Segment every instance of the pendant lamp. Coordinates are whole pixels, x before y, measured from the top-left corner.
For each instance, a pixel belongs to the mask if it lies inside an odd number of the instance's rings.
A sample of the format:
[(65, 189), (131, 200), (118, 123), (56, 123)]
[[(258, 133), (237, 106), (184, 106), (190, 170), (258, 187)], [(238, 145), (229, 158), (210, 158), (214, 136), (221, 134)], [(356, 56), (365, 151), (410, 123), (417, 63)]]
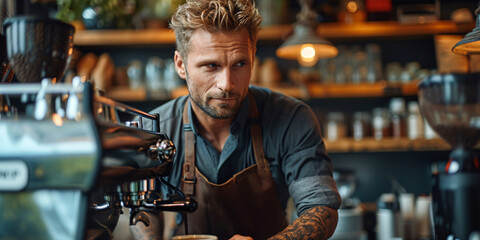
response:
[(458, 54), (465, 55), (476, 54), (480, 54), (480, 18), (479, 14), (480, 10), (480, 4), (479, 2), (479, 7), (475, 10), (476, 18), (476, 26), (471, 32), (466, 34), (464, 38), (455, 45), (452, 49), (453, 52)]
[(294, 25), (294, 32), (276, 51), (276, 55), (281, 58), (287, 59), (296, 60), (303, 66), (308, 67), (314, 66), (317, 62), (318, 59), (335, 57), (338, 53), (338, 49), (330, 42), (317, 34), (317, 25), (316, 18), (317, 14), (310, 8), (312, 0), (299, 0), (301, 7), (301, 11), (296, 15), (297, 21)]

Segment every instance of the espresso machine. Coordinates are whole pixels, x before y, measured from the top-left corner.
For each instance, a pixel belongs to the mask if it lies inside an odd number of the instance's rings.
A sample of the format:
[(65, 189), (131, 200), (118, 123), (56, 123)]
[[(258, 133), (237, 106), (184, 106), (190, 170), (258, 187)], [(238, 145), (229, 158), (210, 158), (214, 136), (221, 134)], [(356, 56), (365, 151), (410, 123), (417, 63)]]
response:
[[(429, 124), (452, 148), (449, 158), (446, 162), (444, 169), (436, 171), (432, 174), (432, 203), (434, 230), (435, 239), (456, 239), (467, 240), (480, 239), (480, 165), (477, 145), (480, 139), (480, 73), (445, 73), (431, 75), (420, 82), (418, 86), (419, 92), (419, 103), (422, 114)], [(477, 17), (476, 21), (477, 26), (452, 48), (452, 52), (463, 55), (480, 54), (480, 7), (476, 9)]]
[[(2, 79), (7, 79), (4, 75), (15, 73), (15, 79), (2, 82), (0, 90), (0, 239), (110, 239), (123, 208), (129, 208), (131, 226), (141, 222), (146, 226), (150, 225), (149, 214), (161, 211), (190, 212), (196, 210), (196, 201), (185, 197), (180, 191), (161, 178), (169, 175), (175, 154), (175, 147), (159, 126), (159, 115), (151, 115), (103, 96), (88, 79), (74, 77), (71, 83), (62, 83), (61, 79), (72, 56), (74, 28), (69, 24), (42, 16), (21, 16), (7, 19), (3, 25), (6, 41), (5, 49), (0, 50), (7, 53), (8, 65), (11, 71), (2, 72)], [(163, 199), (160, 186), (172, 188), (178, 193)], [(144, 128), (143, 123), (151, 121), (151, 129)]]

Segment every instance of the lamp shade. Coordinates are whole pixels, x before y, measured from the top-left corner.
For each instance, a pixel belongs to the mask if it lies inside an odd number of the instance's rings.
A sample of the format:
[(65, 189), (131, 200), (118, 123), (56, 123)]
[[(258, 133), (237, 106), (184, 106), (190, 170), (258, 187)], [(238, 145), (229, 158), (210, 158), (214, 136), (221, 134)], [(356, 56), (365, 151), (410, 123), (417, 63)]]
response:
[(296, 60), (299, 58), (299, 55), (303, 46), (308, 45), (313, 47), (318, 58), (330, 58), (335, 57), (338, 53), (338, 49), (330, 42), (323, 38), (319, 37), (316, 33), (314, 28), (309, 25), (305, 24), (296, 24), (294, 27), (294, 31), (293, 35), (288, 38), (276, 51), (276, 55), (281, 58)]
[(476, 14), (476, 26), (471, 32), (466, 34), (464, 38), (455, 45), (452, 49), (453, 52), (459, 54), (463, 55), (476, 54), (480, 54), (480, 18), (479, 14), (480, 8), (477, 8), (475, 12)]

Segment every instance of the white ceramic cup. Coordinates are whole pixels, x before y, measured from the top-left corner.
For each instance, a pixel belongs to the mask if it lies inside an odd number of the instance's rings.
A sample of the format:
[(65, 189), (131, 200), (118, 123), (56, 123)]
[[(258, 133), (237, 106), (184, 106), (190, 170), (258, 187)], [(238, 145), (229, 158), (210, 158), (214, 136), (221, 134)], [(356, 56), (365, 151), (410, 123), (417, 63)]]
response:
[(191, 235), (181, 235), (172, 237), (172, 240), (218, 240), (217, 236), (212, 235), (198, 234), (195, 234)]

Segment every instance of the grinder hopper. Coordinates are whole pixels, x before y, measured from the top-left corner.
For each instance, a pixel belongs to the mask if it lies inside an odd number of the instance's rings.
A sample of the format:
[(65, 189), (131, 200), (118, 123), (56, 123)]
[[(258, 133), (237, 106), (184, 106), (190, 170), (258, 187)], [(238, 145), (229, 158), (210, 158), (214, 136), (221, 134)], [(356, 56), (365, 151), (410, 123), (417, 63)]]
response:
[(73, 51), (73, 41), (74, 27), (64, 22), (46, 17), (30, 15), (32, 16), (20, 16), (6, 19), (3, 26), (7, 44), (7, 56), (10, 64), (14, 71), (18, 81), (24, 83), (30, 83), (39, 82), (45, 78), (49, 78), (53, 84), (61, 79), (70, 61)]
[(470, 153), (472, 149), (480, 140), (480, 74), (437, 74), (428, 77), (419, 84), (419, 100), (421, 112), (426, 120), (439, 136), (448, 142), (454, 150), (453, 154), (463, 154), (455, 157), (459, 165), (459, 170), (471, 171), (473, 167), (478, 169)]
[(435, 229), (435, 239), (458, 239), (471, 239), (474, 234), (479, 234), (480, 230), (480, 180), (480, 166), (474, 146), (480, 141), (480, 74), (437, 74), (425, 78), (419, 85), (419, 100), (421, 112), (426, 120), (436, 132), (440, 136), (450, 144), (453, 150), (445, 167), (445, 172), (434, 172), (432, 179), (432, 206)]

